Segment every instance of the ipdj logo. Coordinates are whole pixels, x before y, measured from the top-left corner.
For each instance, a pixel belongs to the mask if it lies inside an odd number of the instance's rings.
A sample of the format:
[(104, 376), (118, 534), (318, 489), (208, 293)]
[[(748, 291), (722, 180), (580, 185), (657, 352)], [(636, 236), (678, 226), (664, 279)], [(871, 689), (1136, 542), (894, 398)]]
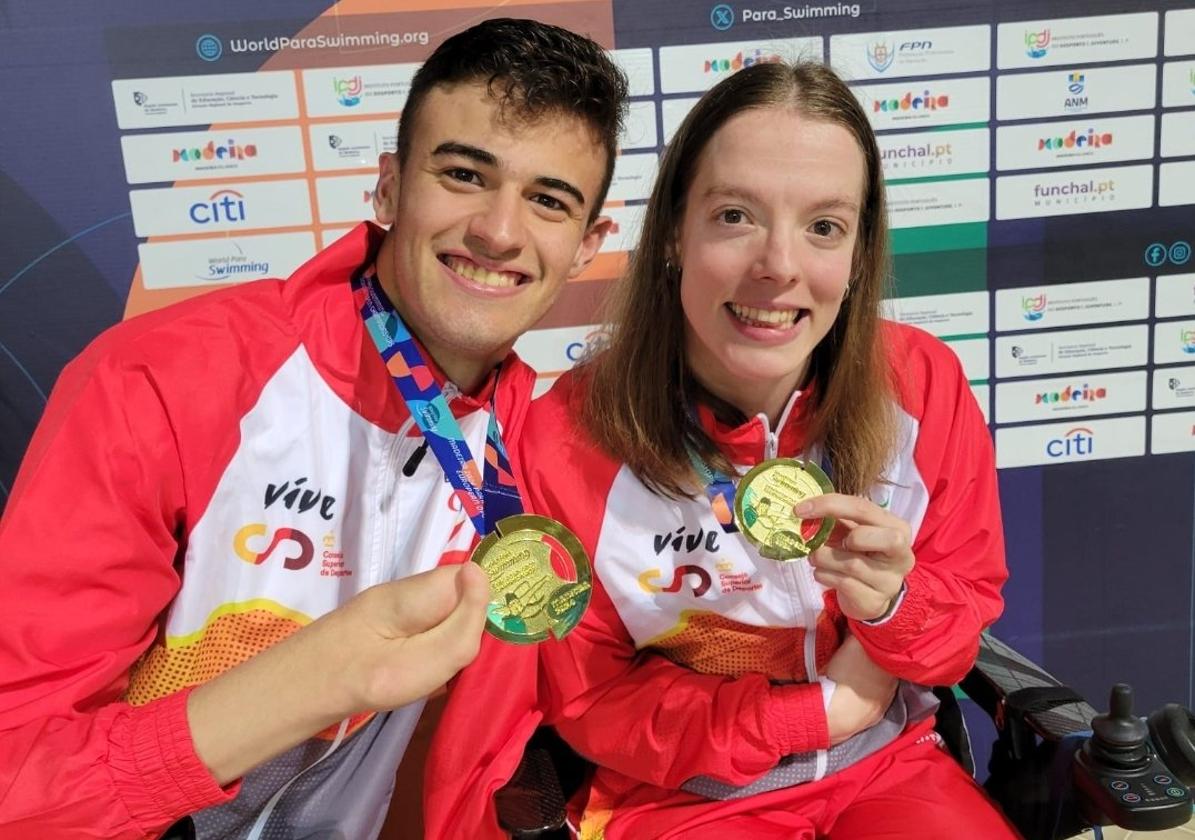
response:
[(195, 49), (199, 58), (208, 62), (213, 62), (218, 60), (223, 54), (223, 47), (222, 42), (217, 36), (210, 34), (202, 34), (197, 40), (195, 44)]
[(229, 189), (215, 191), (207, 201), (195, 202), (189, 209), (189, 215), (192, 221), (198, 224), (242, 222), (246, 220), (244, 197), (240, 192)]
[(1047, 295), (1044, 293), (1034, 297), (1028, 297), (1022, 296), (1021, 303), (1024, 319), (1031, 322), (1040, 320), (1043, 316), (1047, 307)]
[(734, 23), (734, 12), (732, 7), (728, 4), (718, 4), (711, 9), (710, 18), (710, 22), (713, 28), (719, 31), (725, 31), (730, 29)]
[(1195, 354), (1195, 330), (1190, 330), (1184, 329), (1180, 331), (1180, 344), (1182, 352), (1189, 354)]
[(1192, 68), (1189, 72), (1189, 82), (1191, 86), (1191, 93), (1195, 96), (1195, 68)]
[(339, 103), (346, 107), (353, 107), (360, 103), (363, 89), (362, 77), (358, 75), (347, 79), (333, 79), (333, 87)]
[(867, 59), (869, 63), (876, 72), (883, 73), (891, 66), (895, 59), (896, 53), (889, 42), (878, 42), (867, 47)]
[(1042, 58), (1048, 53), (1051, 37), (1050, 29), (1046, 28), (1040, 32), (1027, 31), (1025, 34), (1025, 39), (1026, 54), (1031, 58), (1036, 60)]
[(1090, 429), (1083, 427), (1076, 427), (1066, 432), (1062, 437), (1052, 439), (1046, 443), (1045, 452), (1048, 457), (1055, 458), (1085, 456), (1093, 454), (1094, 450), (1094, 434)]

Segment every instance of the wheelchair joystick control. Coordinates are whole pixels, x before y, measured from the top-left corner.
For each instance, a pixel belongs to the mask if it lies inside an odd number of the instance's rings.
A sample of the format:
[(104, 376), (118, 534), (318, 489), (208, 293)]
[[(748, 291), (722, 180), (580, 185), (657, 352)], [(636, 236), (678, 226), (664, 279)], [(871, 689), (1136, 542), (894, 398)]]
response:
[(1119, 682), (1112, 688), (1109, 713), (1095, 716), (1091, 724), (1093, 735), (1084, 748), (1089, 754), (1093, 762), (1111, 769), (1130, 771), (1138, 770), (1148, 765), (1151, 756), (1147, 744), (1148, 728), (1145, 721), (1132, 715), (1133, 699), (1131, 686)]
[(1080, 791), (1083, 816), (1094, 824), (1115, 824), (1132, 830), (1153, 831), (1184, 825), (1190, 818), (1192, 799), (1188, 789), (1160, 759), (1149, 742), (1149, 727), (1132, 713), (1133, 699), (1131, 686), (1121, 683), (1114, 686), (1111, 693), (1109, 714), (1097, 715), (1092, 721), (1092, 735), (1074, 755), (1073, 770), (1076, 784)]

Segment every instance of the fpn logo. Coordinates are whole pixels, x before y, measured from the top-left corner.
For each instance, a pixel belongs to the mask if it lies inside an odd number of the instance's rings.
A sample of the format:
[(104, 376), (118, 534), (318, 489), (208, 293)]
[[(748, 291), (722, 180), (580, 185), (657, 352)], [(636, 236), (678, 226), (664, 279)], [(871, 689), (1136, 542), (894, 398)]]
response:
[(867, 49), (867, 58), (869, 63), (876, 72), (883, 73), (891, 66), (896, 57), (896, 53), (890, 42), (883, 41), (870, 45)]
[(214, 35), (210, 34), (202, 34), (197, 40), (195, 44), (195, 49), (198, 57), (207, 62), (213, 62), (219, 60), (223, 53), (223, 47), (221, 39)]

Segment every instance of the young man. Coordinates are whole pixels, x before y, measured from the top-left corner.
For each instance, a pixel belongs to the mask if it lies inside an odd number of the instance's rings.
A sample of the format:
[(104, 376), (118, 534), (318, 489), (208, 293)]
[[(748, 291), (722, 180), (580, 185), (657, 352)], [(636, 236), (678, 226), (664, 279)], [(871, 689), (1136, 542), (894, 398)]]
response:
[[(597, 252), (610, 223), (596, 217), (611, 178), (626, 81), (597, 44), (557, 28), (527, 21), (485, 21), (441, 44), (416, 76), (401, 123), (397, 155), (383, 155), (374, 208), (387, 230), (365, 223), (283, 281), (263, 281), (207, 296), (116, 326), (65, 370), (26, 457), (0, 533), (0, 837), (155, 837), (188, 814), (201, 837), (375, 836), (382, 822), (397, 767), (427, 694), (472, 659), (479, 645), (489, 585), (467, 558), (478, 530), (398, 389), (401, 375), (423, 388), (438, 386), (470, 452), (477, 456), (516, 437), (535, 375), (509, 352), (514, 340), (546, 312), (567, 279), (581, 272)], [(376, 335), (398, 319), (408, 327), (423, 363), (384, 362)], [(369, 300), (387, 310), (369, 319)]]

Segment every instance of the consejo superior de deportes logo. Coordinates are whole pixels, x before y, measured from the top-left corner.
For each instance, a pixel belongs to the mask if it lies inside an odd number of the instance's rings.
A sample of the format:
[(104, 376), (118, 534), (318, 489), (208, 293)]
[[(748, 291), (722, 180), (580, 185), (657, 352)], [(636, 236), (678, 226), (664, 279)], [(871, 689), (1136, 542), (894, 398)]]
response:
[(221, 39), (214, 35), (210, 34), (202, 34), (197, 40), (195, 44), (195, 49), (198, 56), (203, 60), (209, 62), (217, 61), (223, 55), (223, 45)]

